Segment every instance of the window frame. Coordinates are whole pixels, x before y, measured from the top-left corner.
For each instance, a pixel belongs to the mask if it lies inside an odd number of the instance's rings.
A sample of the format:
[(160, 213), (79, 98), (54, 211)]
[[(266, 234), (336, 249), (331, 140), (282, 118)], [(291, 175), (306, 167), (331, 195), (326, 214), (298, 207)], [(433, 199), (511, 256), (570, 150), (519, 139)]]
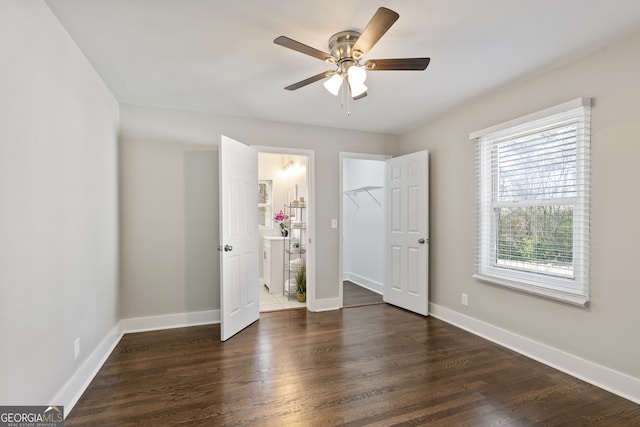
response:
[(259, 229), (273, 229), (273, 180), (259, 180), (258, 183), (259, 185), (263, 184), (267, 185), (268, 190), (267, 194), (269, 195), (269, 201), (266, 203), (262, 203), (258, 202), (258, 209), (264, 207), (268, 207), (268, 224), (258, 224)]
[[(589, 98), (580, 98), (557, 106), (470, 134), (470, 138), (478, 143), (477, 168), (477, 217), (476, 268), (473, 277), (482, 281), (585, 307), (589, 301), (590, 280), (589, 275), (589, 265), (590, 167), (590, 107), (591, 103)], [(495, 171), (497, 164), (495, 153), (501, 140), (509, 141), (517, 138), (523, 129), (534, 130), (536, 134), (544, 132), (545, 124), (556, 124), (564, 122), (578, 124), (578, 130), (584, 133), (576, 137), (576, 183), (579, 188), (575, 197), (537, 199), (531, 198), (521, 201), (502, 201), (493, 199), (499, 178)], [(567, 205), (572, 206), (573, 236), (572, 250), (573, 278), (513, 269), (498, 266), (498, 252), (497, 248), (498, 228), (496, 209), (507, 207), (554, 206)]]

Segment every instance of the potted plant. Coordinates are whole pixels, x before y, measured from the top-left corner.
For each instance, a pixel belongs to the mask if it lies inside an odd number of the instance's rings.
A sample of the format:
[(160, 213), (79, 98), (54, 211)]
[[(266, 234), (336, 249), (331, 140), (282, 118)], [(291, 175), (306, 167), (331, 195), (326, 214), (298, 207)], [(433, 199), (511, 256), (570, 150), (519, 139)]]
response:
[(288, 236), (288, 230), (286, 224), (286, 220), (288, 220), (289, 216), (285, 214), (281, 209), (279, 212), (274, 215), (274, 221), (280, 226), (281, 230), (281, 234), (284, 238)]
[(296, 282), (296, 286), (297, 300), (300, 302), (306, 302), (306, 266), (304, 263), (297, 271), (295, 276)]

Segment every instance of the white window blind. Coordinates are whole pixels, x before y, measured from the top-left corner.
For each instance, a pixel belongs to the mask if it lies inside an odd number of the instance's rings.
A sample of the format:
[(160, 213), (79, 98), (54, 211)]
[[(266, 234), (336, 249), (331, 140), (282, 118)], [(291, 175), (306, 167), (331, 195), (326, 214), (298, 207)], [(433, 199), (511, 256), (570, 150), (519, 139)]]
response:
[(589, 223), (590, 201), (590, 103), (588, 99), (580, 99), (470, 135), (477, 141), (478, 227), (475, 278), (580, 305), (586, 305), (589, 297)]

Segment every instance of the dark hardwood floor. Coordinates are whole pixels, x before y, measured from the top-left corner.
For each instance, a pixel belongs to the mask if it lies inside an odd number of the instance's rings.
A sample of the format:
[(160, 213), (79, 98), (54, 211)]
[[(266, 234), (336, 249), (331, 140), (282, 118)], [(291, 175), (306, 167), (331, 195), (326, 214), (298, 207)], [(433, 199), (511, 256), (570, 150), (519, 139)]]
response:
[(383, 296), (349, 281), (343, 281), (343, 307), (349, 307), (373, 304), (378, 304), (383, 303)]
[(219, 325), (185, 328), (125, 335), (66, 420), (66, 426), (123, 426), (134, 425), (167, 426), (171, 425), (198, 426), (256, 425), (261, 426), (380, 426), (403, 425), (458, 426), (640, 426), (640, 406), (433, 318), (419, 316), (385, 304), (379, 304), (319, 313), (297, 310), (263, 313), (260, 320), (226, 342), (219, 342)]

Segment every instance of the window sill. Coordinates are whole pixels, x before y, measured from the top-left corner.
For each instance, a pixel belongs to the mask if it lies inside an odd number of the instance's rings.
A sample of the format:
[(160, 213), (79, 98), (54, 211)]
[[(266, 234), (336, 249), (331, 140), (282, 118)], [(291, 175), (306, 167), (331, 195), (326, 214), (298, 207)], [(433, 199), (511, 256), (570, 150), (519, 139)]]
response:
[(474, 274), (472, 277), (478, 280), (489, 283), (501, 286), (542, 297), (582, 307), (586, 307), (589, 303), (589, 297), (578, 295), (574, 295), (563, 292), (538, 287), (515, 282), (507, 280), (479, 274)]

